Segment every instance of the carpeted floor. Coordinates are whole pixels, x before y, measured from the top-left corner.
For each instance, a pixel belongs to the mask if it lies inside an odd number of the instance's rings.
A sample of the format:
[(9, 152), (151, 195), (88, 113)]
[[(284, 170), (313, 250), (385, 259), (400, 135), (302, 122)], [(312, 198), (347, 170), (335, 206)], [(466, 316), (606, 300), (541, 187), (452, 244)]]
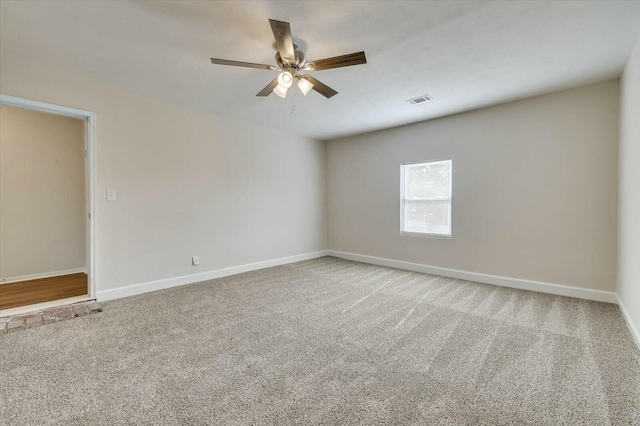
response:
[(640, 357), (617, 306), (492, 286), (385, 268), (327, 257), (105, 303), (101, 314), (0, 336), (0, 423), (5, 424), (328, 424), (640, 424)]

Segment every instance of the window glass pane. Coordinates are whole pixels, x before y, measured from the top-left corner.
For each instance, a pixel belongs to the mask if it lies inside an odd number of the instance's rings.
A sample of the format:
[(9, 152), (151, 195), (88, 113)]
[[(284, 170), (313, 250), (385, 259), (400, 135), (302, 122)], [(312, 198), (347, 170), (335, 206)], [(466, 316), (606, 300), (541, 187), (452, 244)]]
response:
[(405, 180), (406, 190), (405, 195), (407, 199), (418, 198), (450, 198), (450, 162), (436, 162), (434, 163), (427, 163), (416, 165), (406, 166), (405, 173)]
[(404, 232), (450, 235), (450, 203), (448, 200), (442, 201), (418, 201), (406, 200), (404, 207)]

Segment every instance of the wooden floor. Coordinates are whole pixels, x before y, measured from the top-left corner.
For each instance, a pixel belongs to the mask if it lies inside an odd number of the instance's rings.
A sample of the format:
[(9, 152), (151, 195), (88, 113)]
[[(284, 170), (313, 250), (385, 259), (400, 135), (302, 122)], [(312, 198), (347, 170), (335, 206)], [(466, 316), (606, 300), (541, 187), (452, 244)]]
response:
[(68, 275), (4, 284), (0, 284), (0, 310), (23, 306), (88, 294), (87, 278), (87, 274), (83, 273), (77, 273)]

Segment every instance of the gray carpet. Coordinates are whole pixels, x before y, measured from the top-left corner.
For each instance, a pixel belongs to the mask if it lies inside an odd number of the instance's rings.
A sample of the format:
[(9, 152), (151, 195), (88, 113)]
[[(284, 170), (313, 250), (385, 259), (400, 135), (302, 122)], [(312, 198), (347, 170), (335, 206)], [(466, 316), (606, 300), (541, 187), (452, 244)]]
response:
[(327, 257), (105, 303), (103, 313), (0, 336), (0, 424), (423, 424), (640, 424), (640, 357), (616, 305), (534, 293), (373, 266)]

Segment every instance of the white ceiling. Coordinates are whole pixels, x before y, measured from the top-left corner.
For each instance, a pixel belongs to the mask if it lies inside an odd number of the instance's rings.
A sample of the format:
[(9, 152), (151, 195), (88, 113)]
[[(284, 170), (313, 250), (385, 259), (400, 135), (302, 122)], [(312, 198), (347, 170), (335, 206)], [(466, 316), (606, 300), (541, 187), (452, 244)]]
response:
[[(22, 61), (62, 72), (81, 72), (127, 91), (214, 114), (320, 139), (328, 139), (415, 122), (520, 98), (618, 77), (640, 32), (640, 1), (335, 1), (152, 1), (48, 1), (24, 2), (0, 1), (0, 62)], [(314, 92), (305, 98), (297, 91), (293, 115), (290, 111), (293, 101), (272, 95), (265, 99), (254, 95), (278, 74), (272, 71), (211, 65), (209, 57), (274, 64), (275, 45), (268, 18), (290, 22), (295, 43), (307, 52), (308, 59), (317, 59), (365, 50), (369, 64), (316, 72), (314, 76), (340, 93), (329, 100)], [(428, 93), (436, 100), (413, 106), (404, 101)]]

